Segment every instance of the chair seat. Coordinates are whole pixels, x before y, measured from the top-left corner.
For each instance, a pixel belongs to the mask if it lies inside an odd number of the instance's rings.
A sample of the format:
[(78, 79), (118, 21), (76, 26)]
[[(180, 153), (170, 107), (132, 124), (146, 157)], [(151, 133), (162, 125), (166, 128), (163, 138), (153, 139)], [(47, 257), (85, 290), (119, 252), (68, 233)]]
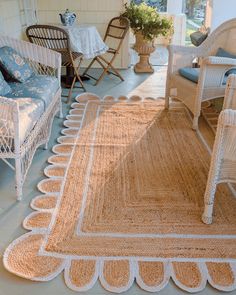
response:
[[(200, 68), (197, 68), (185, 67), (180, 69), (179, 70), (179, 74), (183, 77), (195, 83), (198, 83), (200, 72)], [(229, 74), (231, 74), (233, 73), (235, 69), (232, 69), (226, 73), (223, 80), (222, 85), (226, 85)]]
[(19, 124), (20, 128), (19, 132), (20, 144), (22, 144), (25, 140), (40, 118), (44, 112), (44, 105), (42, 101), (38, 99), (26, 98), (20, 98), (18, 99), (19, 105)]
[(54, 97), (59, 88), (58, 82), (57, 78), (49, 76), (39, 75), (35, 75), (23, 83), (13, 82), (9, 84), (12, 90), (12, 91), (5, 96), (17, 100), (19, 104), (19, 112), (20, 140), (21, 145), (25, 140), (30, 131), (33, 129), (38, 120), (42, 115), (47, 107), (50, 103), (52, 97)]
[(9, 83), (10, 86), (12, 90), (11, 92), (7, 94), (7, 97), (13, 98), (29, 98), (38, 99), (42, 101), (45, 108), (50, 104), (51, 100), (51, 99), (57, 91), (59, 87), (57, 78), (55, 77), (43, 75), (34, 75), (33, 77), (29, 78), (26, 82), (22, 83), (14, 82)]
[[(170, 87), (173, 94), (172, 96), (174, 96), (185, 104), (192, 113), (194, 112), (195, 104), (195, 98), (197, 94), (197, 88), (198, 84), (180, 75), (179, 72), (175, 72), (169, 76), (170, 83)], [(208, 100), (208, 97), (215, 98), (220, 97), (224, 97), (225, 91), (225, 86), (223, 85), (220, 87), (208, 87), (203, 89), (202, 98), (201, 100), (204, 101)]]
[(200, 71), (200, 68), (196, 68), (187, 67), (179, 69), (179, 74), (183, 77), (195, 83), (198, 83)]

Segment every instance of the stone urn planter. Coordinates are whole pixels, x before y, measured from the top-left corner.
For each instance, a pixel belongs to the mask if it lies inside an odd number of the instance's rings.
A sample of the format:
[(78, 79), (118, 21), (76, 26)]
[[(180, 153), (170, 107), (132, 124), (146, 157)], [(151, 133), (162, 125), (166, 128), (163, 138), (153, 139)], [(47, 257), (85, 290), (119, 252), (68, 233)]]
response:
[(158, 37), (162, 36), (167, 38), (173, 34), (173, 22), (171, 18), (165, 17), (158, 12), (157, 8), (148, 5), (147, 3), (143, 2), (139, 4), (135, 4), (133, 0), (125, 4), (124, 13), (121, 15), (128, 18), (130, 22), (130, 26), (133, 32), (136, 37), (136, 42), (134, 48), (138, 53), (140, 58), (139, 62), (135, 65), (134, 70), (137, 73), (152, 73), (155, 71), (149, 61), (150, 55), (152, 53), (155, 51), (154, 40)]
[(135, 51), (139, 54), (140, 59), (138, 63), (135, 65), (134, 70), (137, 73), (152, 73), (155, 71), (154, 70), (149, 60), (150, 56), (150, 54), (154, 52), (155, 50), (154, 41), (149, 41), (145, 39), (144, 38), (141, 32), (138, 32), (135, 34), (136, 38), (136, 42), (134, 46)]

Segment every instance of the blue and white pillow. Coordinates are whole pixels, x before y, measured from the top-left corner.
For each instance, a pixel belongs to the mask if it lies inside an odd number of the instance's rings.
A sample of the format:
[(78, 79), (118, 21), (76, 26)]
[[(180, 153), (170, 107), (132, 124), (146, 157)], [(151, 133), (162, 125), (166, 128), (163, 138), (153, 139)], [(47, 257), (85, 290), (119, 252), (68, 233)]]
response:
[(6, 46), (0, 48), (0, 64), (10, 77), (19, 82), (24, 82), (32, 76), (33, 72), (29, 65), (28, 65), (19, 53), (14, 49), (10, 47)]
[(7, 82), (5, 81), (3, 76), (1, 72), (0, 73), (0, 96), (4, 96), (12, 91), (11, 90), (11, 89)]

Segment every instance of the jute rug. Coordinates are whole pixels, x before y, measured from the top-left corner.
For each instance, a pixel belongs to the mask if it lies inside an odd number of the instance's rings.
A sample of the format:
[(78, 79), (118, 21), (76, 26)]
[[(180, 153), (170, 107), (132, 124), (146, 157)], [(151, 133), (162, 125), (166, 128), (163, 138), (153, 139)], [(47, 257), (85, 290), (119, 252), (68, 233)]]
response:
[(11, 272), (21, 277), (36, 281), (49, 281), (64, 271), (65, 282), (69, 288), (78, 291), (91, 289), (98, 279), (104, 288), (113, 292), (123, 292), (130, 288), (135, 281), (143, 289), (152, 292), (158, 291), (165, 287), (171, 278), (179, 287), (190, 292), (201, 291), (206, 285), (207, 281), (214, 287), (220, 290), (229, 291), (236, 288), (236, 201), (232, 196), (226, 185), (219, 187), (216, 198), (214, 223), (208, 226), (202, 223), (203, 197), (208, 173), (210, 157), (198, 134), (191, 129), (191, 122), (185, 108), (175, 108), (165, 111), (161, 100), (142, 100), (138, 97), (133, 97), (129, 100), (123, 97), (116, 101), (110, 96), (101, 100), (93, 94), (85, 94), (78, 97), (64, 124), (67, 128), (62, 131), (63, 136), (58, 139), (60, 144), (53, 148), (55, 155), (49, 159), (50, 166), (45, 169), (45, 174), (48, 178), (39, 183), (38, 188), (43, 194), (33, 200), (31, 206), (35, 211), (24, 220), (24, 227), (30, 231), (13, 242), (7, 249), (4, 255), (4, 265)]
[(208, 124), (211, 128), (214, 133), (216, 133), (217, 128), (218, 120), (220, 113), (220, 111), (217, 111), (214, 107), (214, 106), (210, 104), (206, 104), (202, 109), (202, 114), (204, 118)]

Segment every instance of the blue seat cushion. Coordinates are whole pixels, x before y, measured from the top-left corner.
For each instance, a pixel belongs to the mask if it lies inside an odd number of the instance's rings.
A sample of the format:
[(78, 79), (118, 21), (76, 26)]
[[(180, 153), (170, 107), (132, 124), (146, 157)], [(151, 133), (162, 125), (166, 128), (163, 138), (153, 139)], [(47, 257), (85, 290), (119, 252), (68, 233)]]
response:
[(179, 69), (179, 74), (183, 77), (195, 83), (198, 83), (199, 76), (200, 70), (200, 68), (196, 68), (187, 67)]
[[(187, 67), (179, 69), (179, 74), (183, 77), (195, 83), (198, 83), (200, 71), (200, 68), (196, 68)], [(227, 72), (224, 77), (222, 85), (226, 85), (228, 76)]]
[[(200, 68), (196, 68), (187, 67), (179, 69), (179, 74), (183, 77), (195, 83), (198, 83), (199, 78)], [(216, 53), (216, 56), (220, 57), (224, 57), (229, 58), (236, 59), (236, 55), (230, 53), (222, 48), (219, 48)], [(225, 73), (225, 77), (224, 77), (222, 85), (226, 85), (228, 76), (232, 74), (236, 74), (236, 68), (232, 68)]]
[(6, 95), (7, 97), (16, 98), (31, 98), (41, 100), (44, 106), (44, 110), (49, 105), (53, 97), (59, 88), (59, 86), (58, 79), (55, 77), (43, 75), (35, 75), (31, 77), (25, 82), (23, 83), (14, 82), (10, 82), (9, 84), (12, 90), (11, 92)]
[(22, 144), (25, 140), (40, 118), (45, 111), (46, 107), (49, 105), (52, 100), (52, 98), (56, 93), (59, 88), (58, 79), (54, 77), (40, 75), (36, 76), (36, 75), (29, 78), (25, 83), (13, 82), (9, 83), (12, 91), (5, 96), (17, 100), (19, 104), (19, 112), (20, 120), (19, 118), (20, 130), (20, 143)]
[(7, 82), (5, 80), (1, 72), (0, 73), (0, 96), (4, 96), (10, 92), (11, 92), (11, 89)]
[(26, 140), (27, 136), (29, 136), (30, 132), (34, 127), (44, 112), (44, 105), (42, 101), (37, 99), (27, 98), (18, 98), (17, 101), (18, 101), (19, 109), (19, 132), (20, 144), (21, 144)]
[(6, 46), (0, 48), (0, 62), (1, 66), (8, 75), (16, 81), (20, 82), (24, 82), (28, 79), (34, 74), (32, 69), (31, 68), (21, 55), (14, 49), (10, 47)]

